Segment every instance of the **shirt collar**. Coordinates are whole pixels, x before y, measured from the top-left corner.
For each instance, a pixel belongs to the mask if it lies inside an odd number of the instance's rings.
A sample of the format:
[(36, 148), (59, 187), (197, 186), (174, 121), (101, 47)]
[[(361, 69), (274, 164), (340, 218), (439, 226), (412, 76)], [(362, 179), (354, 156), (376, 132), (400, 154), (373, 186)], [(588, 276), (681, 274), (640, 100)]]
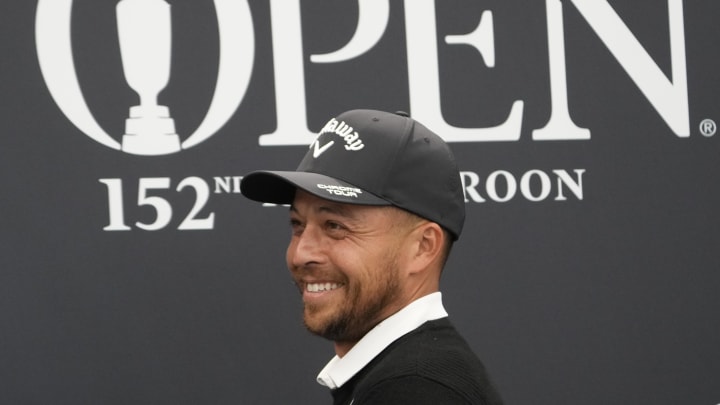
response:
[(339, 388), (349, 380), (394, 341), (428, 321), (449, 316), (443, 306), (440, 292), (436, 292), (420, 298), (414, 301), (396, 313), (384, 320), (373, 328), (342, 357), (334, 356), (316, 377), (318, 383), (332, 389)]

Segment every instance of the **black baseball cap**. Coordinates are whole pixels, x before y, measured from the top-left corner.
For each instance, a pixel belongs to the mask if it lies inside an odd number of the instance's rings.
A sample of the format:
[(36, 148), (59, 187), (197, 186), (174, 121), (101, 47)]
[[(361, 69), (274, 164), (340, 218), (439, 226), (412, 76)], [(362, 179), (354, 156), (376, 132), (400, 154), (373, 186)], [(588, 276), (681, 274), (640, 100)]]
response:
[(342, 203), (362, 205), (393, 205), (443, 226), (456, 240), (462, 231), (465, 215), (464, 195), (456, 162), (448, 145), (437, 135), (403, 112), (393, 113), (371, 110), (351, 110), (332, 118), (321, 130), (295, 171), (254, 171), (243, 177), (240, 190), (248, 199), (277, 204), (292, 204), (297, 187), (323, 199)]

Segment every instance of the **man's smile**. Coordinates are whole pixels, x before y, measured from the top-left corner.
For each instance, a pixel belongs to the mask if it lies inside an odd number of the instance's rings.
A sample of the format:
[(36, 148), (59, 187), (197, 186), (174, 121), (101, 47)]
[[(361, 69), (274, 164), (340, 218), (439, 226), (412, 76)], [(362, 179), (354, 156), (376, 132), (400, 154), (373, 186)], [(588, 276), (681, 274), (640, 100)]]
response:
[(334, 290), (343, 286), (345, 284), (338, 283), (326, 282), (306, 283), (305, 287), (305, 291), (313, 293), (317, 292), (321, 292)]
[(346, 284), (341, 282), (333, 281), (314, 281), (310, 282), (300, 282), (299, 284), (303, 302), (307, 305), (312, 305), (316, 311), (322, 306), (331, 305), (325, 309), (335, 308), (341, 304), (337, 300)]

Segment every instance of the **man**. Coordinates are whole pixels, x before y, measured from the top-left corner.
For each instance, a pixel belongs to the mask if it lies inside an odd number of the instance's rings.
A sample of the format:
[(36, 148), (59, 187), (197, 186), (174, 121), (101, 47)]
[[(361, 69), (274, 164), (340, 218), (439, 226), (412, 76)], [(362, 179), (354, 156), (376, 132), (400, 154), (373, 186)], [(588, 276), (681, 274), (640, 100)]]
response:
[(253, 200), (290, 205), (291, 238), (286, 255), (288, 268), (302, 295), (305, 326), (313, 333), (333, 341), (336, 355), (319, 374), (317, 382), (330, 388), (336, 404), (500, 404), (501, 400), (489, 381), (481, 363), (451, 324), (443, 307), (439, 290), (440, 275), (453, 243), (460, 235), (464, 221), (464, 197), (458, 170), (451, 151), (442, 139), (403, 113), (393, 114), (369, 110), (352, 110), (330, 120), (319, 133), (296, 171), (258, 171), (246, 175), (241, 184), (241, 193)]

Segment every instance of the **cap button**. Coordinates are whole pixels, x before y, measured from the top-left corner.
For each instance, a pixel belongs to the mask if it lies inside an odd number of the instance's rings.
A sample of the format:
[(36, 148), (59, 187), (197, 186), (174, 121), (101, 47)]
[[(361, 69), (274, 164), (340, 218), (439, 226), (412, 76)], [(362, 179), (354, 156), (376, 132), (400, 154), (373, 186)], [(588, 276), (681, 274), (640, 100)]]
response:
[(409, 113), (408, 113), (404, 111), (396, 111), (395, 114), (401, 116), (410, 118), (408, 117), (410, 117)]

